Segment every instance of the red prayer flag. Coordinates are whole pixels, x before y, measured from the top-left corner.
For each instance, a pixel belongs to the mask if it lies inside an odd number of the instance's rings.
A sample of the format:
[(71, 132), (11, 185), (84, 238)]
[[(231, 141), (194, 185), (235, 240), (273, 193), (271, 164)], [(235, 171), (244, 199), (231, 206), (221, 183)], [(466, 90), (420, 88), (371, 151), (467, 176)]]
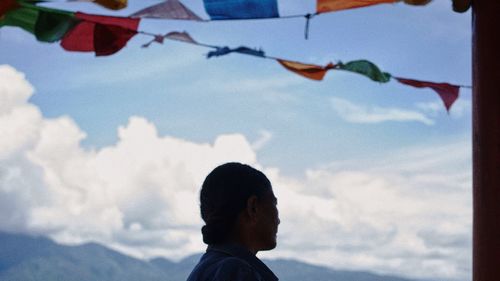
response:
[(129, 40), (136, 34), (140, 19), (93, 15), (76, 12), (75, 17), (81, 21), (78, 25), (67, 33), (61, 41), (61, 45), (65, 50), (72, 51), (89, 52), (94, 51), (97, 56), (104, 56), (114, 54), (124, 47)]
[(137, 31), (123, 28), (118, 26), (108, 25), (96, 24), (94, 32), (94, 44), (96, 56), (105, 56), (113, 54), (117, 52), (122, 49), (133, 36), (137, 34)]
[(1, 0), (0, 3), (0, 21), (4, 15), (8, 12), (21, 6), (14, 0)]
[(125, 29), (129, 29), (132, 30), (137, 31), (140, 19), (136, 18), (124, 17), (118, 17), (98, 15), (87, 14), (80, 12), (75, 13), (75, 18), (82, 20), (96, 23), (106, 25), (111, 25), (121, 27)]
[(307, 64), (296, 62), (279, 59), (276, 60), (284, 67), (289, 70), (307, 78), (319, 81), (322, 80), (328, 70), (334, 68), (334, 65), (331, 63), (324, 67), (317, 65)]
[(458, 97), (459, 95), (459, 86), (446, 83), (438, 83), (423, 81), (408, 79), (404, 78), (394, 77), (396, 79), (401, 83), (415, 87), (419, 88), (423, 88), (427, 87), (432, 89), (437, 92), (446, 107), (447, 111), (449, 111), (451, 107)]
[(395, 3), (401, 0), (317, 0), (317, 12), (319, 13), (330, 12), (348, 9), (364, 7), (378, 4), (387, 3)]
[(91, 52), (95, 50), (94, 45), (94, 33), (95, 23), (83, 21), (79, 23), (64, 36), (60, 43), (63, 48), (68, 51)]

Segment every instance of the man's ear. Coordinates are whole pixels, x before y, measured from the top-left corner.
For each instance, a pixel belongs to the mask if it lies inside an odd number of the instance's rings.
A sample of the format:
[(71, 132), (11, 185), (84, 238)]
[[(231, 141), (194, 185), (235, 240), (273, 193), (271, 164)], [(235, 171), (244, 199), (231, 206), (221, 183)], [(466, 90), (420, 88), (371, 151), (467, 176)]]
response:
[(257, 196), (253, 195), (247, 199), (246, 213), (251, 222), (256, 222), (257, 220), (258, 203), (258, 199)]

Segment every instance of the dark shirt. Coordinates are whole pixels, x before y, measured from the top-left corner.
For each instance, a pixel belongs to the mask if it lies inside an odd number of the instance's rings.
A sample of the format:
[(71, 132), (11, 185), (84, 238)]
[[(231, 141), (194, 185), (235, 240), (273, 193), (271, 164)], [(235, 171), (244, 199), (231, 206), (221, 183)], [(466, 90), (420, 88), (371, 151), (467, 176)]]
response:
[(278, 279), (268, 267), (253, 254), (244, 247), (234, 244), (227, 244), (223, 245), (209, 245), (206, 252), (202, 257), (189, 276), (187, 281), (278, 281)]

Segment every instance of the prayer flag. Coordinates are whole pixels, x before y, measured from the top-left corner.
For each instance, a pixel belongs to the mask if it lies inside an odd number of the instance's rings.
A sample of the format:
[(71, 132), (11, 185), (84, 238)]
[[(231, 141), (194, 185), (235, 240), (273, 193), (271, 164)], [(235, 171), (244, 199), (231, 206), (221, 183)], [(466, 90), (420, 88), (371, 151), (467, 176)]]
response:
[(226, 55), (233, 52), (250, 55), (261, 57), (265, 57), (265, 53), (261, 50), (257, 50), (242, 46), (232, 49), (228, 48), (230, 47), (216, 47), (216, 51), (211, 51), (207, 54), (207, 58), (216, 57)]
[(233, 52), (249, 55), (261, 57), (265, 57), (265, 55), (264, 51), (260, 49), (258, 50), (249, 48), (244, 46), (241, 46), (231, 50)]
[(137, 34), (137, 30), (140, 19), (118, 17), (102, 16), (86, 14), (77, 11), (75, 17), (81, 21), (77, 26), (68, 32), (61, 42), (61, 46), (66, 50), (70, 51), (89, 52), (94, 51), (97, 56), (104, 56), (113, 54), (121, 50), (132, 37)]
[(92, 2), (97, 4), (103, 7), (114, 10), (119, 10), (124, 8), (127, 7), (127, 0), (67, 0), (67, 2)]
[(0, 3), (0, 20), (2, 20), (3, 16), (8, 12), (12, 10), (20, 7), (16, 0), (2, 0)]
[(146, 48), (150, 46), (153, 42), (156, 42), (160, 44), (163, 44), (165, 36), (166, 35), (154, 35), (154, 38), (148, 42), (144, 44), (140, 47), (145, 48)]
[(279, 17), (277, 0), (204, 0), (204, 5), (207, 12), (212, 20), (239, 19), (268, 18), (272, 18)]
[(109, 9), (115, 10), (119, 10), (124, 8), (127, 7), (127, 0), (94, 0), (94, 2), (100, 5)]
[(389, 73), (381, 71), (376, 65), (369, 61), (365, 60), (358, 60), (356, 61), (352, 61), (345, 64), (341, 62), (337, 63), (337, 68), (340, 69), (357, 73), (361, 74), (369, 78), (374, 81), (385, 83), (389, 81), (391, 77)]
[(226, 55), (230, 53), (231, 53), (231, 49), (229, 47), (225, 46), (226, 47), (217, 47), (215, 51), (211, 51), (207, 53), (207, 58), (216, 57)]
[(423, 81), (409, 79), (403, 78), (395, 77), (396, 80), (403, 84), (408, 85), (419, 88), (423, 88), (427, 87), (432, 89), (439, 95), (443, 102), (448, 112), (451, 107), (458, 97), (459, 95), (459, 86), (448, 84), (450, 83), (438, 83)]
[(52, 12), (44, 10), (40, 10), (38, 16), (35, 26), (35, 34), (36, 38), (40, 41), (47, 42), (55, 42), (60, 40), (77, 22), (72, 13)]
[(72, 28), (75, 22), (73, 13), (23, 3), (19, 8), (13, 9), (6, 13), (0, 21), (0, 27), (6, 25), (19, 27), (35, 35), (38, 40), (44, 42), (54, 42), (60, 40), (65, 35), (68, 30)]
[(195, 44), (199, 44), (186, 32), (181, 32), (173, 31), (175, 32), (170, 32), (164, 35), (155, 35), (153, 39), (147, 43), (142, 45), (143, 49), (148, 47), (154, 42), (156, 42), (162, 44), (165, 38), (172, 40), (181, 41), (186, 43)]
[(95, 52), (96, 56), (105, 56), (113, 54), (117, 52), (122, 49), (133, 36), (137, 34), (137, 30), (126, 29), (119, 26), (109, 25), (96, 24), (94, 32), (94, 44)]
[(132, 30), (137, 31), (138, 26), (141, 19), (137, 19), (126, 17), (119, 17), (99, 15), (86, 14), (78, 11), (75, 15), (76, 18), (80, 20), (106, 25), (111, 25), (121, 27), (125, 29), (129, 29)]
[(68, 51), (91, 52), (95, 50), (94, 45), (94, 35), (95, 23), (91, 22), (81, 21), (63, 37), (61, 43), (62, 48)]
[(329, 69), (333, 69), (335, 67), (333, 63), (330, 63), (324, 67), (317, 65), (300, 63), (298, 62), (289, 61), (281, 59), (276, 59), (280, 64), (287, 69), (295, 73), (310, 79), (321, 81), (324, 77), (326, 73)]
[(374, 5), (385, 3), (395, 3), (401, 0), (317, 0), (317, 13), (321, 13), (330, 12), (348, 9), (364, 7)]
[(174, 31), (167, 34), (163, 37), (173, 40), (182, 41), (188, 43), (195, 44), (199, 44), (186, 32), (178, 32)]
[(425, 5), (431, 2), (433, 0), (404, 0), (405, 3), (411, 5), (419, 5), (417, 6)]
[(0, 27), (5, 26), (10, 26), (19, 27), (30, 33), (34, 34), (35, 30), (35, 26), (38, 16), (38, 10), (28, 7), (22, 6), (22, 7), (12, 10), (6, 13), (0, 20)]
[(131, 15), (131, 17), (148, 18), (178, 19), (186, 20), (203, 21), (200, 17), (190, 10), (177, 0), (168, 0), (164, 2), (141, 10)]

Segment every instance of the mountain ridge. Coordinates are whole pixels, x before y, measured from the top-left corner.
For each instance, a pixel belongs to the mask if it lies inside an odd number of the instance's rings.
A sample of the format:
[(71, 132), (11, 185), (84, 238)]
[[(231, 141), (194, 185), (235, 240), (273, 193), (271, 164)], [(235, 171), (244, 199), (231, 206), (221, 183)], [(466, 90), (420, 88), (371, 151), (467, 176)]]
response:
[[(184, 281), (202, 254), (191, 255), (177, 262), (161, 257), (146, 260), (142, 260), (123, 254), (97, 243), (92, 242), (74, 246), (61, 245), (45, 237), (39, 236), (35, 237), (24, 234), (16, 234), (0, 232), (0, 281), (28, 281), (51, 280), (78, 281), (126, 281), (130, 280), (155, 281)], [(302, 281), (307, 280), (324, 281), (417, 281), (417, 280), (394, 276), (376, 274), (363, 271), (357, 271), (337, 270), (326, 267), (310, 264), (291, 259), (277, 259), (269, 260), (265, 259), (264, 262), (274, 271), (281, 281)]]

